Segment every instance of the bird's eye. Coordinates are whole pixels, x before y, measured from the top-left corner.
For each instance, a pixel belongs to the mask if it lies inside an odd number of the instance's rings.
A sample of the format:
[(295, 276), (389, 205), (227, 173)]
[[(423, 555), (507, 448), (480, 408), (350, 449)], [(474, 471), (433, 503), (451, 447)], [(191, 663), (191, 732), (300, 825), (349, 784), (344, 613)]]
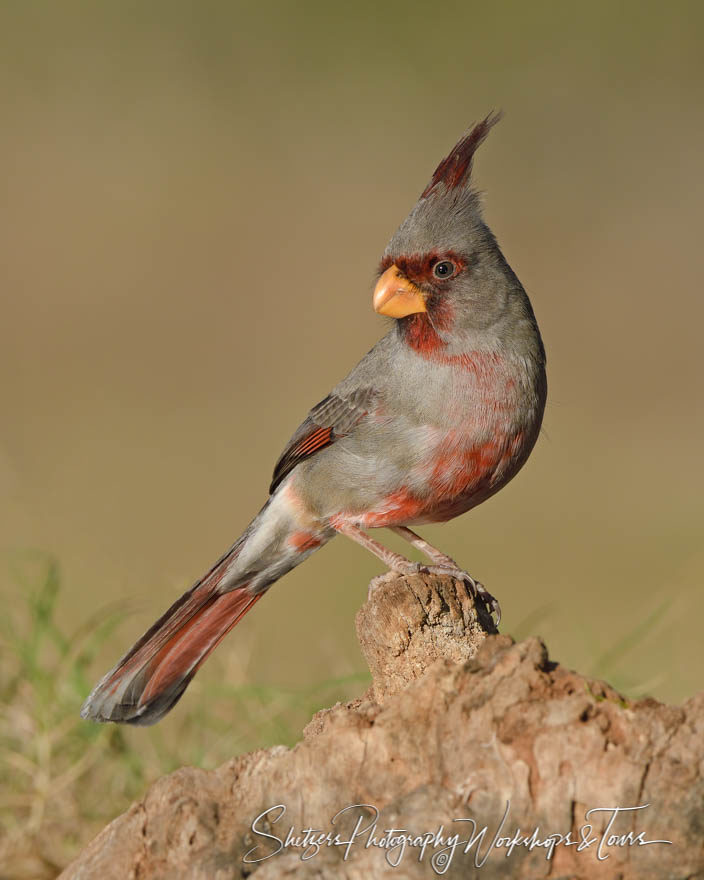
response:
[(433, 275), (439, 279), (446, 279), (451, 277), (456, 272), (456, 267), (454, 263), (448, 260), (443, 260), (436, 263), (433, 268)]

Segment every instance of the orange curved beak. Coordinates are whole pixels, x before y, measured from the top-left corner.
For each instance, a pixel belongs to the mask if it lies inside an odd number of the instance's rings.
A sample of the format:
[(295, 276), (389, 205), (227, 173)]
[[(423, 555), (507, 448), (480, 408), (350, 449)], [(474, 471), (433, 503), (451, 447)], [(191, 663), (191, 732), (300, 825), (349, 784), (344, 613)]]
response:
[(377, 313), (394, 318), (400, 318), (413, 314), (426, 311), (425, 296), (417, 286), (401, 275), (400, 271), (396, 265), (391, 265), (380, 277), (375, 288), (373, 296), (373, 308)]

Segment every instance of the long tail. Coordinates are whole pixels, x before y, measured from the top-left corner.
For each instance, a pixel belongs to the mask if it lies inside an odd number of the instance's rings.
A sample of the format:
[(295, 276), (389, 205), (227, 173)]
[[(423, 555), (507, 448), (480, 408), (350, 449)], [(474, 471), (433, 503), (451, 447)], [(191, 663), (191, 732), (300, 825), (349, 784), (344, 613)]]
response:
[(145, 725), (156, 723), (176, 704), (200, 666), (224, 637), (264, 594), (268, 586), (329, 539), (326, 534), (314, 535), (304, 546), (289, 516), (282, 516), (281, 504), (267, 504), (245, 533), (199, 582), (184, 594), (161, 616), (93, 690), (82, 706), (81, 715), (86, 719)]

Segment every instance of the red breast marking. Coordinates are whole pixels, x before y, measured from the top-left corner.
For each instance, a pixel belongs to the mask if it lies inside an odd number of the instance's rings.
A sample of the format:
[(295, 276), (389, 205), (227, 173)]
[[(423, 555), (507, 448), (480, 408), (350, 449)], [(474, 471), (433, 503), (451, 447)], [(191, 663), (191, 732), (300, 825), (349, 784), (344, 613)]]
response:
[(434, 362), (456, 367), (462, 370), (489, 377), (495, 375), (497, 368), (502, 362), (501, 353), (494, 351), (474, 351), (458, 354), (447, 354), (442, 351), (447, 346), (436, 331), (449, 329), (452, 322), (452, 309), (448, 303), (439, 303), (438, 308), (441, 317), (437, 318), (433, 309), (432, 320), (427, 313), (419, 313), (400, 319), (404, 340), (412, 349), (425, 358)]
[(321, 546), (321, 541), (313, 534), (304, 530), (293, 532), (288, 541), (289, 545), (299, 552), (303, 552), (314, 549)]
[(486, 493), (492, 494), (495, 486), (504, 479), (509, 478), (516, 472), (516, 464), (520, 464), (525, 448), (525, 435), (521, 430), (514, 434), (496, 438), (480, 446), (462, 450), (450, 451), (437, 457), (430, 482), (433, 487), (431, 494), (432, 500), (429, 505), (431, 517), (439, 521), (445, 521), (464, 512), (473, 506), (473, 498), (487, 497)]
[(365, 528), (387, 527), (391, 525), (401, 524), (411, 521), (427, 507), (427, 502), (417, 498), (407, 487), (403, 487), (387, 496), (380, 502), (378, 509), (362, 513), (350, 513), (344, 512), (331, 518), (330, 523), (333, 528), (337, 528), (341, 525), (351, 522)]
[(432, 461), (432, 472), (430, 481), (435, 499), (443, 501), (452, 499), (464, 494), (474, 485), (480, 482), (482, 478), (492, 472), (500, 461), (504, 448), (502, 443), (494, 439), (479, 446), (465, 447), (458, 447), (452, 438), (442, 444)]
[(455, 355), (438, 354), (436, 359), (443, 363), (459, 367), (465, 371), (472, 372), (483, 378), (492, 379), (496, 378), (498, 367), (502, 364), (503, 359), (500, 353), (495, 351), (472, 351), (472, 352)]
[(331, 519), (332, 527), (351, 521), (365, 528), (377, 528), (411, 523), (420, 519), (428, 521), (445, 521), (469, 509), (473, 498), (491, 489), (521, 456), (524, 443), (524, 435), (520, 431), (514, 435), (494, 438), (478, 446), (463, 446), (457, 432), (450, 432), (429, 461), (428, 491), (421, 498), (405, 486), (385, 497), (374, 510), (364, 513), (343, 513)]
[(411, 493), (407, 487), (403, 487), (385, 498), (382, 503), (382, 510), (376, 512), (372, 511), (362, 516), (362, 524), (366, 527), (381, 527), (411, 521), (426, 507), (426, 503)]

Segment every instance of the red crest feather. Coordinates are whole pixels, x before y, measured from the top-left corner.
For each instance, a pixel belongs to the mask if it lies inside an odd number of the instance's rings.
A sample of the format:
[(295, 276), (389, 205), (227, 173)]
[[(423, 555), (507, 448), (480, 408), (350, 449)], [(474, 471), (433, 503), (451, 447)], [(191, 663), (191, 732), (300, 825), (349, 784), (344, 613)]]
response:
[(430, 182), (423, 192), (421, 198), (427, 197), (439, 183), (444, 183), (448, 189), (453, 189), (462, 185), (468, 181), (471, 171), (474, 154), (491, 129), (502, 118), (501, 112), (488, 115), (485, 119), (473, 126), (469, 133), (462, 137), (445, 159), (438, 166), (434, 173)]

